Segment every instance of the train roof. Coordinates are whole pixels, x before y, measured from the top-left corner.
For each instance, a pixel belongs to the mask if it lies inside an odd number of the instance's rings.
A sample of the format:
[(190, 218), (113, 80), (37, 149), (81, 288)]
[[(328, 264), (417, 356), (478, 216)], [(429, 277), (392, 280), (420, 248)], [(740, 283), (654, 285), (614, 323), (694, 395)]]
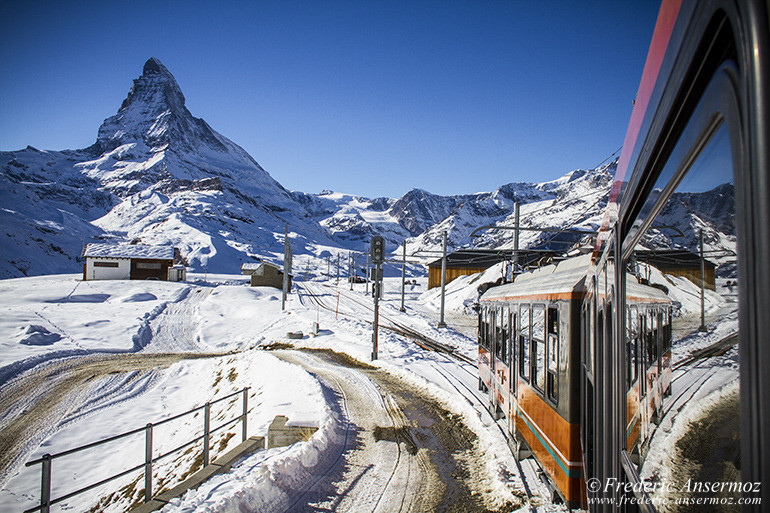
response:
[(578, 257), (567, 259), (557, 264), (553, 264), (516, 276), (514, 282), (490, 288), (481, 298), (482, 301), (488, 301), (505, 300), (514, 298), (549, 299), (565, 299), (573, 295), (577, 292), (584, 292), (585, 278), (591, 268), (591, 255), (583, 255)]
[[(569, 299), (583, 296), (586, 291), (586, 277), (592, 272), (594, 267), (590, 255), (581, 255), (555, 264), (546, 266), (531, 272), (521, 274), (516, 277), (514, 282), (491, 288), (479, 298), (483, 301), (538, 300), (550, 300)], [(670, 302), (668, 296), (660, 289), (640, 284), (634, 275), (628, 274), (626, 282), (627, 296), (631, 301), (640, 302)], [(599, 295), (604, 293), (603, 280), (599, 280)], [(608, 267), (608, 272), (613, 273), (611, 263)]]

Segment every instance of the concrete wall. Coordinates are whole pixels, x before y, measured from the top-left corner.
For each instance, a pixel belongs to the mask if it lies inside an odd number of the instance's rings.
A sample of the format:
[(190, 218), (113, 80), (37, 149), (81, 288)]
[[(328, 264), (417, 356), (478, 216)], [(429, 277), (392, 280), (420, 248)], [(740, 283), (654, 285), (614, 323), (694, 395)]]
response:
[(268, 429), (266, 444), (267, 449), (278, 447), (288, 446), (300, 441), (308, 439), (318, 428), (314, 427), (298, 426), (287, 426), (288, 417), (281, 415), (277, 415), (274, 419)]
[[(89, 280), (118, 280), (130, 278), (130, 259), (125, 259), (97, 257), (87, 257), (86, 260), (85, 274), (84, 279)], [(93, 264), (101, 262), (106, 262), (112, 264), (117, 263), (119, 267), (101, 267)]]

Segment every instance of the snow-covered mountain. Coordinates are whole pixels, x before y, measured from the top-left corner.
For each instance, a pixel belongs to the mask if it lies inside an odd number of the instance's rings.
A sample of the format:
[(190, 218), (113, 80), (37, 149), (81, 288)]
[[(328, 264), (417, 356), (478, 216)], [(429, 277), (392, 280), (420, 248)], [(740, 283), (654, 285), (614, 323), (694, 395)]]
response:
[(172, 242), (181, 250), (193, 267), (222, 272), (237, 270), (241, 261), (282, 254), (284, 226), (288, 223), (300, 250), (318, 245), (335, 245), (325, 230), (306, 216), (306, 210), (243, 149), (188, 112), (184, 97), (172, 74), (155, 58), (148, 60), (117, 113), (103, 122), (94, 145), (75, 151), (40, 151), (33, 149), (0, 153), (2, 221), (6, 233), (0, 249), (5, 256), (0, 263), (0, 276), (6, 277), (51, 272), (78, 272), (76, 260), (84, 243), (99, 239), (129, 240), (150, 244)]
[[(440, 249), (442, 232), (447, 230), (450, 247), (510, 248), (513, 244), (513, 231), (489, 230), (472, 239), (469, 234), (480, 225), (513, 226), (514, 203), (521, 203), (520, 226), (530, 228), (582, 227), (592, 231), (600, 225), (616, 162), (590, 170), (575, 170), (556, 180), (543, 183), (510, 183), (490, 192), (441, 197), (416, 188), (399, 198), (366, 198), (329, 191), (313, 194), (285, 190), (247, 152), (188, 111), (182, 91), (171, 73), (156, 58), (149, 59), (116, 114), (103, 121), (94, 144), (80, 150), (42, 151), (29, 147), (21, 151), (0, 152), (0, 278), (80, 271), (78, 257), (85, 242), (108, 240), (175, 244), (195, 270), (237, 272), (241, 262), (262, 259), (281, 261), (284, 229), (288, 224), (294, 254), (307, 256), (302, 264), (325, 271), (322, 260), (338, 252), (364, 251), (374, 233), (384, 236), (389, 250), (400, 255), (399, 247), (406, 239), (408, 252), (427, 262), (436, 257), (429, 252)], [(648, 245), (682, 244), (694, 249), (692, 234), (703, 227), (710, 247), (723, 247), (735, 233), (734, 222), (716, 200), (705, 193), (680, 197), (679, 211), (669, 213), (670, 223), (687, 223), (681, 230), (690, 235), (687, 241), (665, 239), (664, 234), (652, 237)], [(555, 236), (535, 230), (521, 233), (520, 246), (563, 247), (580, 239), (579, 235)], [(684, 221), (674, 219), (685, 211)]]

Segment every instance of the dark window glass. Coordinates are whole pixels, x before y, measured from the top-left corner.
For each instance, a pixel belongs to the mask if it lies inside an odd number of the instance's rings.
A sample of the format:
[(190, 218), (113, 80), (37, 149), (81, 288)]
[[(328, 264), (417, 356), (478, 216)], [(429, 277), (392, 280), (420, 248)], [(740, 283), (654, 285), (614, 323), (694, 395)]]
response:
[(119, 263), (118, 262), (106, 261), (95, 261), (93, 264), (94, 267), (114, 268), (118, 268), (119, 267)]
[(547, 340), (546, 355), (547, 377), (546, 388), (547, 396), (551, 401), (556, 402), (558, 398), (558, 353), (559, 341), (558, 318), (558, 311), (556, 307), (549, 307), (547, 311)]
[(530, 372), (531, 318), (529, 305), (521, 305), (519, 310), (520, 314), (519, 347), (519, 370), (521, 377), (528, 382), (530, 377)]
[(546, 338), (545, 329), (545, 309), (544, 305), (532, 305), (532, 342), (534, 346), (533, 360), (533, 382), (538, 389), (545, 391), (546, 370), (545, 357), (545, 342)]

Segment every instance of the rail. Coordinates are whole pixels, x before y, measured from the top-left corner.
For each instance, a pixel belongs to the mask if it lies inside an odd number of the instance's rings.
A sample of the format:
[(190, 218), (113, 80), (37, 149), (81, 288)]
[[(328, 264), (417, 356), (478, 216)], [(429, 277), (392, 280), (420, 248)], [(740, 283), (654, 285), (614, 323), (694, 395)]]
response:
[[(41, 475), (41, 494), (40, 505), (23, 511), (26, 513), (38, 511), (49, 513), (51, 506), (136, 471), (144, 469), (145, 485), (145, 503), (152, 499), (152, 471), (154, 463), (192, 445), (203, 439), (203, 467), (209, 465), (210, 447), (210, 435), (240, 420), (242, 425), (242, 441), (246, 441), (247, 436), (248, 393), (250, 386), (240, 390), (218, 399), (155, 423), (149, 423), (143, 427), (132, 430), (55, 454), (45, 454), (41, 457), (26, 463), (26, 467), (42, 464)], [(145, 432), (145, 461), (141, 464), (122, 471), (102, 480), (56, 498), (51, 498), (52, 461), (56, 459), (118, 440), (141, 432)], [(194, 413), (204, 410), (203, 434), (163, 454), (153, 456), (153, 428), (154, 428)], [(228, 420), (216, 427), (211, 428), (210, 415), (211, 406), (229, 399), (239, 394), (243, 396), (242, 414)]]

